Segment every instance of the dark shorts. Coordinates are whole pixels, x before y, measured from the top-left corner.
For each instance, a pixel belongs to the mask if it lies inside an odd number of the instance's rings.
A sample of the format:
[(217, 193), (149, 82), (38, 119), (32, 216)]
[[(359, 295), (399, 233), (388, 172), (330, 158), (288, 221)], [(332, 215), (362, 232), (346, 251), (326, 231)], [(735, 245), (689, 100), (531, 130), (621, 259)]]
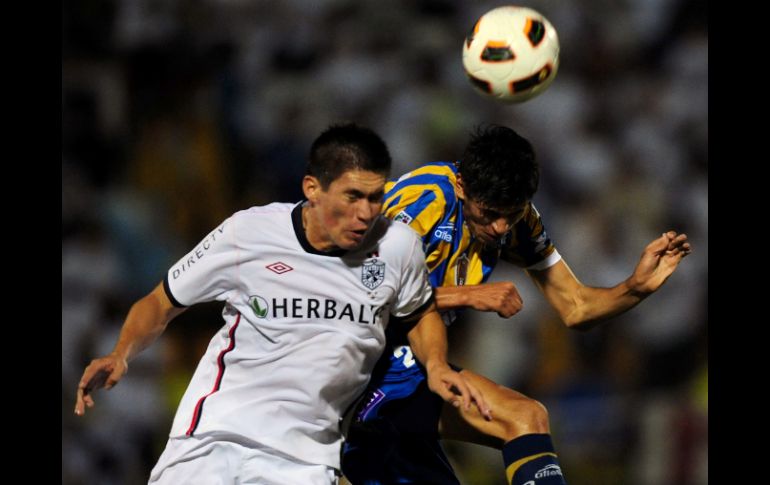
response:
[(384, 356), (373, 375), (371, 383), (364, 397), (356, 409), (343, 450), (342, 471), (353, 485), (368, 485), (402, 483), (439, 484), (460, 484), (439, 442), (438, 425), (444, 403), (441, 397), (429, 390), (423, 369), (417, 364), (404, 368), (403, 355), (399, 357)]

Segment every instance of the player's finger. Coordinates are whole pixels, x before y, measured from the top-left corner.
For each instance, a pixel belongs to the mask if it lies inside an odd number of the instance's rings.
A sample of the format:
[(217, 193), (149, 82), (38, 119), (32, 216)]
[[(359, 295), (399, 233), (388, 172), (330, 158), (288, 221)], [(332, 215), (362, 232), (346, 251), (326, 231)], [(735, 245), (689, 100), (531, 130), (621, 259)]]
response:
[(471, 407), (471, 400), (472, 402), (471, 394), (468, 383), (465, 380), (459, 373), (455, 373), (451, 375), (452, 379), (452, 383), (455, 389), (461, 404), (463, 408), (467, 411), (469, 411)]
[(470, 382), (466, 380), (467, 387), (468, 387), (471, 399), (476, 405), (480, 413), (487, 421), (491, 421), (492, 417), (491, 414), (491, 410), (489, 406), (485, 400), (482, 393)]
[(83, 400), (83, 390), (79, 387), (77, 391), (76, 398), (76, 403), (74, 411), (76, 415), (83, 415), (85, 406)]
[(461, 404), (452, 374), (448, 374), (440, 377), (440, 385), (433, 391), (441, 396), (443, 400), (450, 403), (457, 408)]
[(114, 368), (110, 363), (104, 363), (104, 359), (95, 359), (87, 366), (79, 383), (79, 387), (86, 389), (86, 390), (95, 389), (103, 386), (105, 378), (111, 373), (113, 372)]
[(78, 415), (83, 415), (86, 408), (90, 408), (94, 406), (94, 402), (91, 394), (94, 390), (104, 386), (105, 381), (109, 375), (108, 372), (112, 371), (112, 367), (103, 368), (99, 368), (97, 362), (92, 362), (86, 369), (78, 385), (76, 400), (75, 413)]
[(452, 386), (451, 383), (441, 380), (439, 387), (434, 389), (431, 385), (431, 390), (440, 396), (444, 401), (456, 406), (455, 399), (455, 394), (451, 390)]
[(507, 310), (507, 317), (510, 317), (518, 313), (523, 307), (523, 302), (519, 299), (518, 301), (514, 300), (508, 302), (506, 310)]
[(680, 234), (680, 235), (673, 239), (669, 241), (669, 248), (676, 247), (680, 246), (686, 243), (688, 238), (686, 234)]
[(461, 401), (455, 393), (450, 389), (453, 387), (452, 384), (447, 382), (446, 384), (439, 389), (435, 391), (444, 401), (450, 404), (455, 407), (460, 407)]
[(650, 242), (646, 248), (646, 250), (655, 253), (659, 253), (668, 249), (670, 244), (670, 240), (667, 234), (663, 233), (660, 237)]

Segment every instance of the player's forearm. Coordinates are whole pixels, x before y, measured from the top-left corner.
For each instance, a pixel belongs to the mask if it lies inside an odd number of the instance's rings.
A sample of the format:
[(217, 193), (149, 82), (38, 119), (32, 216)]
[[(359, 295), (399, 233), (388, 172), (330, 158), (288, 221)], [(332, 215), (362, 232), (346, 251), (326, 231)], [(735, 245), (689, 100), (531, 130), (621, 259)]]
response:
[(434, 288), (436, 307), (439, 311), (451, 310), (470, 306), (470, 296), (469, 298), (470, 287), (460, 286), (449, 286), (447, 287), (438, 287)]
[(613, 288), (600, 288), (583, 286), (579, 289), (575, 305), (567, 312), (561, 316), (566, 325), (572, 328), (580, 330), (587, 330), (603, 322), (632, 308), (644, 299), (647, 295), (634, 291), (625, 280)]
[(158, 291), (164, 291), (161, 286), (152, 292), (135, 303), (130, 309), (123, 326), (118, 340), (112, 353), (122, 358), (127, 362), (143, 350), (151, 345), (164, 331), (169, 321), (183, 310), (174, 308), (165, 298), (165, 294), (159, 295)]
[(447, 354), (448, 348), (446, 328), (439, 314), (436, 311), (432, 310), (422, 316), (419, 322), (407, 335), (410, 345), (415, 356), (423, 365), (429, 371), (437, 366), (447, 366)]

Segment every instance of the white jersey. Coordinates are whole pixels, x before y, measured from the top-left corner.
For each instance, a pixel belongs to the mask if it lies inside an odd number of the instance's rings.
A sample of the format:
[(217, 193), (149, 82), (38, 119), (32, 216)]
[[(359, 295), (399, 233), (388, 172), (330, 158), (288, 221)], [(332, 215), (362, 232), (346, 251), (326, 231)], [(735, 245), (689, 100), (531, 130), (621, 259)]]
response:
[(379, 218), (358, 250), (320, 253), (308, 243), (301, 223), (301, 204), (276, 203), (235, 213), (169, 270), (163, 285), (172, 303), (180, 307), (211, 300), (225, 301), (223, 328), (213, 337), (179, 405), (171, 431), (170, 438), (210, 433), (234, 434), (306, 462), (339, 468), (341, 437), (338, 420), (363, 390), (385, 344), (384, 332), (391, 314), (400, 318), (415, 313), (433, 300), (419, 237), (410, 227)]

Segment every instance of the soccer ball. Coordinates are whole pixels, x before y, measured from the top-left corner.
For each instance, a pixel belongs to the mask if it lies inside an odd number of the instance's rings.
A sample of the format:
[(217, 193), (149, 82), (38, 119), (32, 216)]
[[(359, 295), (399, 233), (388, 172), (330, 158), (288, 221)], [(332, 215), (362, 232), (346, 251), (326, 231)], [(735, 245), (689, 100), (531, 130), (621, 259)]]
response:
[(544, 16), (533, 9), (515, 6), (503, 6), (491, 10), (479, 18), (466, 38), (463, 47), (463, 66), (470, 81), (479, 93), (507, 102), (517, 103), (527, 100), (543, 92), (552, 82), (558, 69), (560, 48), (556, 30)]

